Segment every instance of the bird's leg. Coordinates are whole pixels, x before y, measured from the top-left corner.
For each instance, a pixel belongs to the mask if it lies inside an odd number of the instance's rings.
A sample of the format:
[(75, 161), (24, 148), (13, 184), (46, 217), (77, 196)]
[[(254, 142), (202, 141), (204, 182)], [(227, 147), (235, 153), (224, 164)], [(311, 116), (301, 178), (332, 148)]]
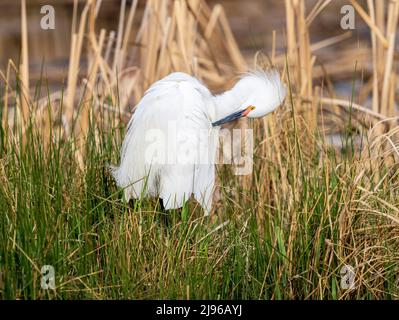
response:
[(128, 201), (128, 205), (130, 209), (134, 210), (135, 206), (135, 202), (133, 198)]
[(164, 206), (163, 199), (161, 198), (159, 198), (159, 202), (161, 209), (161, 221), (167, 229), (170, 227), (170, 216), (167, 212)]
[(163, 202), (163, 199), (161, 198), (159, 198), (160, 208), (161, 206), (161, 210), (163, 213), (167, 213), (166, 212)]

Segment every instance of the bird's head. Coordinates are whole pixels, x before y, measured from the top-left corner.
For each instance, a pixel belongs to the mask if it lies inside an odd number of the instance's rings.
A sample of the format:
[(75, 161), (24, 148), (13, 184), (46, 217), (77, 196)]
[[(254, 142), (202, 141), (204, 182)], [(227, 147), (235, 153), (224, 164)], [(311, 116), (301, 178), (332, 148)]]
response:
[(277, 70), (272, 70), (268, 71), (255, 71), (247, 74), (240, 79), (232, 89), (231, 92), (236, 98), (238, 104), (238, 110), (227, 116), (213, 123), (215, 127), (224, 123), (229, 122), (242, 117), (257, 118), (262, 117), (275, 110), (280, 105), (281, 105), (286, 95), (286, 87), (282, 82), (279, 74)]

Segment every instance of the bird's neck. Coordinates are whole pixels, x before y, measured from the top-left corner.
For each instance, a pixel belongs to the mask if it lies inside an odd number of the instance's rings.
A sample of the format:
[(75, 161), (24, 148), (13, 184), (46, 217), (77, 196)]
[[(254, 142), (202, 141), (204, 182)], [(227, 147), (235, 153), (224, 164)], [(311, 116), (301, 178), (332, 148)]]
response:
[(242, 105), (242, 102), (240, 98), (237, 94), (236, 95), (233, 89), (232, 89), (214, 97), (215, 112), (214, 113), (212, 121), (216, 121), (225, 117), (231, 114), (240, 110)]

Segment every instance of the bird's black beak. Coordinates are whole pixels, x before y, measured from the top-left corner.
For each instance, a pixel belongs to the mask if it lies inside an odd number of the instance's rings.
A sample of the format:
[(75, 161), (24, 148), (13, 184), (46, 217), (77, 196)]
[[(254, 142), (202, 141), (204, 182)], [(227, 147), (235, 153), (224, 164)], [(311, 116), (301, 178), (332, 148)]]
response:
[(225, 123), (233, 121), (242, 117), (245, 117), (251, 111), (255, 109), (255, 107), (254, 106), (250, 106), (244, 109), (245, 110), (238, 111), (221, 119), (217, 121), (212, 123), (212, 125), (213, 127), (220, 126)]

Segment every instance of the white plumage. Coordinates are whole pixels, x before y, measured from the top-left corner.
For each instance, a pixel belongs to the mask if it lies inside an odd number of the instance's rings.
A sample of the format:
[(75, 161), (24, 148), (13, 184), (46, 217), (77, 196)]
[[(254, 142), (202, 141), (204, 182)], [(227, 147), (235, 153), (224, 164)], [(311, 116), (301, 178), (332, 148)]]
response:
[(153, 84), (147, 91), (139, 103), (128, 125), (127, 133), (122, 146), (120, 166), (113, 168), (112, 173), (118, 186), (124, 189), (124, 195), (126, 200), (149, 196), (160, 197), (166, 210), (180, 207), (193, 195), (203, 208), (206, 215), (211, 211), (215, 174), (214, 160), (217, 146), (217, 134), (220, 124), (245, 116), (252, 117), (261, 117), (272, 111), (281, 104), (285, 96), (285, 87), (281, 82), (278, 71), (258, 72), (247, 74), (230, 90), (218, 96), (213, 96), (209, 90), (195, 78), (180, 72), (173, 73)]

